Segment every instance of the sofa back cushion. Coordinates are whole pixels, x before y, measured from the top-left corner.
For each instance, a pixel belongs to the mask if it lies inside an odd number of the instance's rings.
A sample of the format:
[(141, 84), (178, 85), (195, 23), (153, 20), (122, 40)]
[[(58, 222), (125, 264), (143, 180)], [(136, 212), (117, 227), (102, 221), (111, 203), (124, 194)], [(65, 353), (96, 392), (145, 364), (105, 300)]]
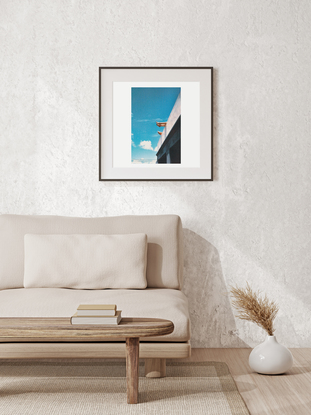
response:
[(177, 215), (129, 216), (94, 218), (82, 218), (53, 216), (0, 215), (0, 289), (23, 287), (24, 279), (24, 234), (99, 234), (108, 235), (142, 233), (146, 234), (148, 242), (147, 249), (147, 286), (151, 288), (166, 288), (181, 289), (183, 264), (182, 250), (182, 231), (181, 220)]
[(104, 289), (108, 288), (119, 289), (143, 289), (147, 287), (146, 274), (147, 246), (147, 238), (145, 234), (110, 235), (48, 235), (26, 234), (24, 238), (24, 287), (29, 288), (62, 288), (85, 289)]

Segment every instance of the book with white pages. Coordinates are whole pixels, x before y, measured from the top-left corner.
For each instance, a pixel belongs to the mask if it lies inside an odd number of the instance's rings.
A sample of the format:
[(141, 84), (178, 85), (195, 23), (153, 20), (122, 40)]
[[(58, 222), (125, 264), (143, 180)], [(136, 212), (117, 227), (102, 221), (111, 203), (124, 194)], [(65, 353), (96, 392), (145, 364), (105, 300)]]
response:
[(114, 316), (100, 316), (96, 315), (88, 316), (78, 316), (76, 312), (71, 318), (71, 324), (102, 325), (118, 325), (121, 320), (121, 310), (117, 310), (116, 315)]
[(116, 315), (117, 307), (115, 304), (80, 304), (77, 310), (77, 315), (80, 316), (114, 316)]

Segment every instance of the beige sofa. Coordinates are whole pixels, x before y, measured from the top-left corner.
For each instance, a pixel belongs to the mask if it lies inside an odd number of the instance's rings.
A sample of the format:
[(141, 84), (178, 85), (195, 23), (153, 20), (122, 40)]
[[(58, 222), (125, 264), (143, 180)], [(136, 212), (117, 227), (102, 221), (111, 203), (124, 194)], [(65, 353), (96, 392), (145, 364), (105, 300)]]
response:
[[(182, 358), (190, 356), (190, 324), (187, 300), (182, 291), (183, 256), (182, 227), (180, 218), (176, 215), (130, 216), (95, 218), (83, 218), (47, 216), (0, 215), (0, 317), (68, 317), (74, 314), (80, 303), (115, 303), (122, 312), (122, 317), (147, 317), (168, 319), (174, 323), (174, 332), (166, 336), (142, 339), (140, 345), (140, 357), (146, 359), (146, 376), (163, 376), (165, 372), (165, 358)], [(52, 235), (124, 235), (138, 233), (147, 235), (146, 274), (146, 289), (80, 289), (66, 288), (66, 280), (62, 287), (50, 287), (42, 275), (42, 287), (24, 288), (24, 235), (29, 234)], [(59, 358), (114, 358), (125, 357), (125, 343), (111, 339), (105, 342), (61, 343), (5, 343), (0, 335), (0, 359)]]

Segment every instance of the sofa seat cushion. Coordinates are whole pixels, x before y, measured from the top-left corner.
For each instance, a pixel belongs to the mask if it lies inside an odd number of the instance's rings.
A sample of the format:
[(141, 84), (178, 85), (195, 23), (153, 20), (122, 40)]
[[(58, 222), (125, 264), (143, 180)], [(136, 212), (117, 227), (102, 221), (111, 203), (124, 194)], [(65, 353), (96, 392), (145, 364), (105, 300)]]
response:
[(61, 288), (21, 288), (15, 289), (0, 290), (0, 317), (70, 317), (76, 312), (77, 308), (80, 304), (117, 304), (117, 308), (122, 311), (122, 317), (140, 317), (161, 318), (170, 320), (175, 324), (174, 332), (169, 335), (143, 339), (141, 341), (159, 341), (182, 342), (190, 340), (190, 324), (187, 299), (181, 291), (172, 289), (156, 289), (134, 290), (125, 289), (113, 290), (77, 290)]

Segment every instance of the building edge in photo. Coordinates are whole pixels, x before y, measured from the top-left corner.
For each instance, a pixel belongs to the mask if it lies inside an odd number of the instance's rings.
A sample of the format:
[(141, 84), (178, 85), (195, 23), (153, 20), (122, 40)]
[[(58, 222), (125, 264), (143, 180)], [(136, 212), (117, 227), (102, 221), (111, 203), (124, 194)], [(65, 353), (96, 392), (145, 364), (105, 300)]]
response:
[(158, 150), (156, 155), (157, 157), (157, 164), (181, 164), (181, 91), (180, 91), (173, 108), (168, 118), (167, 122), (160, 123), (156, 122), (157, 126), (162, 127), (164, 126), (164, 130), (160, 133), (159, 131), (160, 137), (157, 147)]

